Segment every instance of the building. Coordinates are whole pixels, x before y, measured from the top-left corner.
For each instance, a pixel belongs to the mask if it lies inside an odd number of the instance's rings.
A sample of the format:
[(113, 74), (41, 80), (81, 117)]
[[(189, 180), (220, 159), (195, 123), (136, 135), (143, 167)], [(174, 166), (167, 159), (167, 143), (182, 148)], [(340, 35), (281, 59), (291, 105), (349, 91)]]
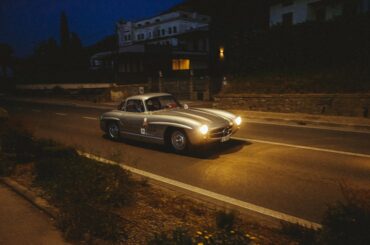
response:
[(162, 76), (169, 77), (185, 77), (190, 75), (201, 76), (207, 74), (209, 66), (209, 29), (210, 17), (196, 13), (183, 11), (174, 11), (157, 16), (133, 22), (129, 21), (120, 21), (117, 23), (118, 51), (100, 53), (90, 57), (91, 68), (95, 70), (104, 69), (115, 66), (117, 83), (131, 83), (147, 81), (149, 79), (155, 79)]
[(286, 25), (292, 25), (302, 23), (309, 21), (325, 21), (330, 20), (347, 13), (354, 12), (358, 13), (363, 12), (368, 12), (370, 9), (370, 0), (271, 0), (270, 9), (270, 20), (269, 22), (270, 26), (279, 25), (279, 24)]

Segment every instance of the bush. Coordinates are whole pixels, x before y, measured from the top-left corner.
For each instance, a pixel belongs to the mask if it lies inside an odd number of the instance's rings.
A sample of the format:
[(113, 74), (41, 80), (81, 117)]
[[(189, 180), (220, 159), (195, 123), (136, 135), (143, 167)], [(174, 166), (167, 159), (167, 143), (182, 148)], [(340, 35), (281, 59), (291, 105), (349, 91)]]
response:
[(336, 204), (329, 206), (324, 216), (323, 223), (323, 228), (321, 236), (321, 241), (325, 244), (343, 245), (348, 244), (364, 245), (370, 244), (370, 189), (355, 189), (345, 185), (342, 185), (342, 190), (344, 197), (344, 202), (337, 202)]
[(43, 157), (39, 160), (35, 162), (35, 168), (36, 178), (35, 183), (43, 187), (59, 206), (61, 213), (58, 222), (69, 238), (80, 239), (86, 234), (106, 240), (118, 241), (125, 238), (123, 227), (123, 219), (114, 213), (113, 209), (127, 204), (132, 202), (134, 197), (133, 188), (136, 182), (131, 179), (129, 173), (118, 166), (104, 164), (79, 156), (74, 149), (62, 146), (54, 145), (43, 148)]
[(12, 172), (15, 166), (15, 165), (14, 161), (12, 161), (0, 155), (0, 176), (9, 176)]
[(245, 234), (243, 232), (230, 230), (231, 231), (223, 230), (217, 230), (213, 232), (209, 232), (205, 231), (201, 232), (199, 231), (192, 237), (187, 230), (182, 228), (176, 228), (170, 236), (165, 232), (159, 233), (161, 234), (156, 234), (154, 238), (147, 243), (153, 245), (186, 245), (195, 244), (214, 245), (218, 244), (229, 245), (246, 245), (251, 243), (251, 239)]
[(178, 228), (173, 231), (172, 230), (172, 235), (168, 235), (167, 233), (163, 232), (159, 234), (155, 234), (154, 238), (147, 243), (150, 245), (189, 245), (193, 244), (193, 240), (186, 229), (180, 228)]
[(193, 235), (189, 234), (188, 230), (182, 228), (178, 228), (172, 231), (171, 235), (168, 234), (168, 232), (163, 232), (159, 234), (156, 234), (152, 240), (150, 240), (148, 244), (153, 245), (182, 245), (195, 244), (214, 245), (218, 244), (231, 245), (239, 245), (250, 244), (251, 240), (250, 236), (238, 230), (233, 230), (234, 223), (236, 218), (233, 212), (218, 211), (215, 216), (217, 228), (213, 231), (198, 231)]
[(133, 198), (133, 192), (132, 188), (135, 182), (130, 179), (129, 173), (118, 166), (102, 164), (98, 162), (79, 156), (73, 149), (60, 147), (49, 148), (46, 154), (46, 157), (40, 160), (35, 163), (36, 177), (36, 182), (46, 188), (56, 200), (71, 203), (87, 203), (95, 205), (106, 205), (114, 207), (122, 206), (131, 202)]
[(2, 125), (0, 137), (1, 151), (6, 154), (10, 155), (12, 157), (18, 162), (25, 162), (32, 161), (35, 156), (36, 145), (31, 133), (22, 127), (19, 123), (13, 122), (7, 123)]
[(294, 224), (286, 222), (281, 222), (281, 232), (286, 235), (287, 235), (299, 242), (297, 243), (301, 245), (306, 245), (317, 244), (318, 242), (318, 237), (319, 231), (315, 231), (314, 229), (309, 229), (311, 228), (304, 227), (298, 224)]
[(235, 215), (233, 212), (219, 211), (216, 215), (216, 224), (219, 229), (224, 229), (228, 230), (232, 229), (232, 228), (234, 224), (235, 219)]
[(116, 214), (109, 209), (100, 207), (97, 207), (82, 203), (78, 205), (70, 205), (63, 208), (58, 218), (58, 225), (66, 234), (67, 238), (77, 240), (82, 238), (86, 239), (86, 234), (106, 240), (119, 241), (127, 238), (124, 232), (124, 224), (122, 219)]

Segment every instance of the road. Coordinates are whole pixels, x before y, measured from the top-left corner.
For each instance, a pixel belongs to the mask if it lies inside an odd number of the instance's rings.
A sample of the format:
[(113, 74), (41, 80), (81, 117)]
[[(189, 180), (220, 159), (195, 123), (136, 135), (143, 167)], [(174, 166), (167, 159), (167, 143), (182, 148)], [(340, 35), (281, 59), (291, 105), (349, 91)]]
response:
[(213, 147), (202, 154), (195, 152), (184, 155), (173, 154), (161, 146), (128, 141), (112, 142), (105, 138), (99, 128), (98, 116), (105, 110), (15, 102), (0, 102), (13, 117), (24, 122), (33, 132), (36, 137), (51, 138), (73, 146), (83, 151), (93, 153), (112, 160), (124, 162), (130, 166), (165, 177), (231, 197), (266, 208), (316, 222), (320, 222), (327, 205), (342, 199), (339, 183), (344, 181), (359, 187), (370, 187), (370, 134), (365, 132), (355, 132), (271, 124), (260, 122), (244, 122), (243, 129), (238, 132), (232, 140), (224, 144)]

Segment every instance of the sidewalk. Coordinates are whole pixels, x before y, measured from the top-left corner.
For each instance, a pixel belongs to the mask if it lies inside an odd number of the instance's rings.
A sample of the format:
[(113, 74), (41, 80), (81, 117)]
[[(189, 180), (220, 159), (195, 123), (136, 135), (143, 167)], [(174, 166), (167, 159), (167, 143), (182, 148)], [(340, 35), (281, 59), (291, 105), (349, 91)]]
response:
[(47, 245), (51, 244), (56, 245), (68, 244), (64, 240), (60, 231), (55, 228), (52, 221), (48, 216), (23, 198), (6, 187), (1, 182), (0, 184), (0, 244), (7, 245), (28, 245), (32, 244), (39, 245)]
[[(304, 126), (313, 126), (341, 128), (346, 128), (350, 130), (356, 130), (370, 132), (370, 118), (351, 117), (343, 116), (320, 115), (297, 113), (285, 113), (269, 112), (253, 111), (230, 109), (230, 111), (248, 120), (272, 123), (286, 124)], [(74, 99), (50, 98), (24, 98), (8, 97), (4, 99), (16, 101), (39, 103), (44, 104), (61, 105), (86, 108), (94, 108), (110, 110), (116, 108), (119, 102), (101, 102), (95, 103), (90, 101), (86, 101)], [(184, 104), (186, 104), (190, 107), (200, 107), (213, 108), (213, 102), (207, 101), (180, 101)]]

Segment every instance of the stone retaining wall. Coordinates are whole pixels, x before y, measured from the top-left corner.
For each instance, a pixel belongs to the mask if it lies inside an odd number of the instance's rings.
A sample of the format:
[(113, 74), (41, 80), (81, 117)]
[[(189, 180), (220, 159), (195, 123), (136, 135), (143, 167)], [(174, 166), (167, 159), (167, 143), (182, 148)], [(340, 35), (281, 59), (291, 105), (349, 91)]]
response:
[(229, 109), (235, 109), (276, 112), (293, 113), (323, 114), (324, 115), (354, 116), (359, 117), (370, 117), (369, 113), (370, 105), (370, 94), (269, 94), (222, 94), (214, 97), (215, 101), (214, 106), (218, 108)]

